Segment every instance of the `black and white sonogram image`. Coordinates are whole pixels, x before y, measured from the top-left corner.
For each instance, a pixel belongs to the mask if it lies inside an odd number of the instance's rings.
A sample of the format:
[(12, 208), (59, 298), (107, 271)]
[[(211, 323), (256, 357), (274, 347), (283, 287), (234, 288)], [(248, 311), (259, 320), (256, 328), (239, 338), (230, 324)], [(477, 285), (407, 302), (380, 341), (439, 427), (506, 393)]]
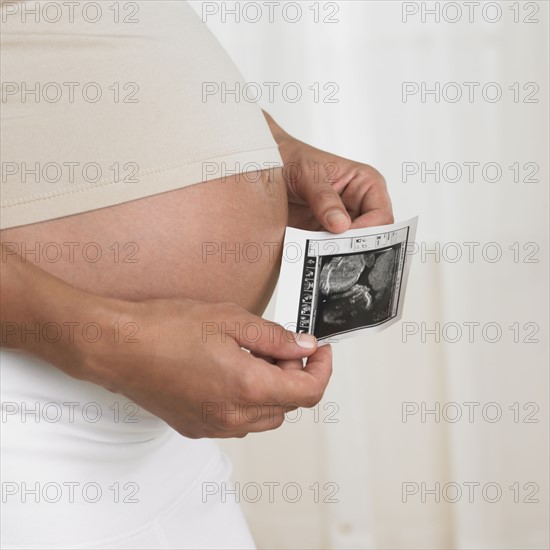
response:
[(401, 318), (405, 292), (412, 256), (408, 252), (409, 243), (414, 243), (417, 223), (417, 217), (406, 221), (384, 226), (355, 229), (337, 235), (326, 232), (305, 231), (287, 227), (285, 238), (285, 249), (294, 252), (284, 255), (277, 299), (276, 322), (299, 333), (315, 334), (321, 345), (335, 342), (361, 333), (368, 334), (377, 333), (394, 324)]
[(320, 272), (317, 286), (316, 307), (313, 333), (319, 338), (380, 324), (393, 317), (395, 313), (394, 305), (399, 293), (398, 272), (400, 265), (399, 258), (402, 244), (397, 244), (388, 248), (353, 254), (320, 257)]

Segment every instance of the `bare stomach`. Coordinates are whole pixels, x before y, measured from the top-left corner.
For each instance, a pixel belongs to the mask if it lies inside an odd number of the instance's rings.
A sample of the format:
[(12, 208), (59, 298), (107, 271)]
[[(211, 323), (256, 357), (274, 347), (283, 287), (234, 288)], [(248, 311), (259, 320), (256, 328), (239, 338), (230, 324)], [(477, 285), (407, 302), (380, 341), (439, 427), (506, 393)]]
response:
[(288, 216), (286, 190), (280, 168), (270, 171), (254, 172), (198, 184), (173, 191), (90, 212), (1, 231), (2, 241), (13, 243), (24, 259), (32, 262), (76, 287), (101, 295), (133, 300), (165, 297), (185, 297), (214, 302), (229, 301), (237, 303), (254, 313), (261, 314), (268, 302), (277, 280), (285, 228)]

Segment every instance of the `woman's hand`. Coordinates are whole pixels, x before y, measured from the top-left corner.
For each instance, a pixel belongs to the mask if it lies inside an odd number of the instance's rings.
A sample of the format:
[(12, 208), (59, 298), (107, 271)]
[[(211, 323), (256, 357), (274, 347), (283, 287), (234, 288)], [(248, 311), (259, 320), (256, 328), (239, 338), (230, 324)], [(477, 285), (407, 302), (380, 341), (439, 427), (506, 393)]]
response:
[[(49, 274), (30, 262), (24, 262), (6, 245), (2, 244), (0, 295), (1, 346), (30, 353), (56, 366), (70, 376), (97, 384), (111, 391), (122, 394), (165, 421), (180, 433), (189, 437), (240, 437), (249, 433), (277, 428), (284, 422), (284, 413), (301, 406), (312, 407), (321, 399), (331, 374), (332, 362), (330, 345), (318, 348), (314, 336), (294, 334), (233, 304), (209, 303), (186, 299), (156, 299), (137, 302), (101, 297), (78, 289)], [(58, 329), (57, 338), (47, 338), (49, 327)], [(82, 328), (91, 324), (95, 327), (90, 338)], [(26, 335), (29, 329), (33, 330), (36, 337)], [(304, 369), (302, 358), (308, 358)]]
[(336, 234), (351, 229), (394, 223), (391, 203), (383, 176), (371, 166), (340, 157), (313, 147), (294, 138), (281, 129), (269, 115), (263, 112), (278, 146), (285, 165), (285, 175), (289, 199), (289, 225), (300, 229), (315, 230), (325, 229)]
[[(251, 432), (258, 432), (278, 428), (284, 421), (284, 414), (299, 407), (312, 407), (320, 401), (330, 378), (332, 357), (330, 346), (318, 347), (314, 336), (298, 335), (285, 330), (281, 326), (258, 317), (237, 305), (225, 303), (217, 304), (185, 299), (158, 299), (118, 305), (106, 319), (115, 317), (120, 326), (130, 323), (139, 329), (134, 343), (125, 343), (83, 346), (81, 352), (86, 362), (86, 372), (99, 373), (94, 380), (111, 390), (122, 394), (165, 421), (181, 434), (191, 438), (210, 437), (241, 437)], [(305, 357), (309, 358), (304, 369), (301, 360)]]

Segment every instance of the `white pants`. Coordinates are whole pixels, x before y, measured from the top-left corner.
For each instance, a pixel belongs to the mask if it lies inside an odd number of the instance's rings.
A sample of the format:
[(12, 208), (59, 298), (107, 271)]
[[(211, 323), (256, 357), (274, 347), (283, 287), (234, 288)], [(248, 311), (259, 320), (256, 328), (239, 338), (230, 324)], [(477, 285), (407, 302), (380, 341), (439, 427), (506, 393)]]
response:
[(162, 421), (121, 396), (107, 391), (93, 384), (73, 379), (46, 363), (16, 352), (0, 350), (2, 402), (1, 470), (2, 480), (2, 548), (64, 549), (93, 548), (115, 549), (254, 548), (254, 544), (235, 498), (228, 490), (231, 464), (212, 440), (191, 440), (181, 436)]

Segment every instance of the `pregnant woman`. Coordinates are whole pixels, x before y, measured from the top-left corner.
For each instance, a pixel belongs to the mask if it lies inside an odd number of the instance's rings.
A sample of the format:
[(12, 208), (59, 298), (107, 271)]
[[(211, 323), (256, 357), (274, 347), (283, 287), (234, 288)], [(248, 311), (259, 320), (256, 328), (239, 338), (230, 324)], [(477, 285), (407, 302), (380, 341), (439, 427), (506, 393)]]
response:
[[(255, 105), (231, 96), (202, 95), (206, 85), (233, 87), (243, 79), (231, 61), (188, 4), (178, 1), (132, 2), (134, 13), (120, 13), (124, 3), (99, 3), (93, 18), (85, 3), (59, 3), (55, 18), (34, 2), (2, 2), (1, 232), (2, 548), (250, 548), (255, 546), (235, 500), (219, 497), (229, 480), (231, 466), (212, 440), (280, 427), (289, 405), (310, 407), (320, 400), (331, 373), (331, 349), (260, 318), (277, 280), (285, 226), (334, 231), (392, 222), (391, 206), (382, 177), (374, 168), (320, 151), (291, 137)], [(251, 244), (261, 253), (251, 260), (241, 252)], [(255, 414), (241, 414), (253, 404)]]

